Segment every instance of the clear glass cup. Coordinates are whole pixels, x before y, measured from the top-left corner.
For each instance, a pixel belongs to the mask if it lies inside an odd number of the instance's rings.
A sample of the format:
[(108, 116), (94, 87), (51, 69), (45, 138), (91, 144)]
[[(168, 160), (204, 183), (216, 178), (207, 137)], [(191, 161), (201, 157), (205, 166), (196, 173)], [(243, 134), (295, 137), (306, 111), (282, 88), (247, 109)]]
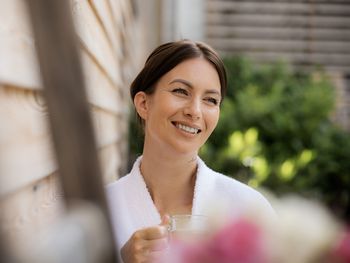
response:
[(176, 239), (186, 241), (194, 241), (204, 237), (208, 233), (209, 227), (208, 217), (201, 215), (196, 215), (185, 214), (181, 215), (174, 215), (170, 216), (170, 221), (168, 229), (170, 238), (171, 240)]

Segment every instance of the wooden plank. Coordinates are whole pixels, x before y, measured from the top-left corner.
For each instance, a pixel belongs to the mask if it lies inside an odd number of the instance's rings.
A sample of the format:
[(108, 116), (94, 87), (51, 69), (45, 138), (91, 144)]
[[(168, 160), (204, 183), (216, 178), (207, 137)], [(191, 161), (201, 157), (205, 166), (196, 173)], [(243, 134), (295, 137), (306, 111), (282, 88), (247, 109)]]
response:
[(120, 45), (120, 40), (118, 32), (118, 28), (115, 25), (113, 21), (112, 12), (110, 4), (108, 0), (90, 0), (90, 4), (91, 4), (93, 9), (96, 10), (96, 14), (103, 25), (107, 34), (107, 37), (110, 41), (116, 57), (118, 58), (118, 61), (120, 61), (122, 55)]
[(119, 133), (120, 135), (116, 142), (114, 142), (99, 149), (100, 163), (101, 161), (103, 171), (103, 175), (105, 184), (108, 184), (114, 181), (128, 172), (127, 168), (127, 164), (128, 142), (128, 116), (124, 115), (120, 118), (118, 128), (119, 126)]
[[(325, 70), (328, 72), (331, 72), (345, 74), (350, 74), (350, 66), (325, 65), (318, 65), (310, 63), (302, 63), (304, 62), (298, 63), (297, 62), (288, 65), (293, 69), (295, 69), (303, 71), (307, 71), (312, 72), (320, 66)], [(252, 55), (248, 53), (244, 55), (251, 59), (257, 64), (265, 64), (274, 63), (278, 61), (284, 61), (289, 62), (289, 60), (284, 57), (279, 55), (279, 56), (272, 58), (271, 56), (270, 60), (266, 59), (265, 57), (261, 59), (254, 54)], [(221, 55), (225, 56), (229, 56), (233, 54), (232, 53), (228, 53), (224, 51), (219, 51)]]
[(123, 64), (129, 55), (134, 56), (134, 50), (132, 49), (133, 43), (128, 41), (132, 38), (132, 34), (135, 34), (132, 29), (134, 25), (135, 21), (133, 19), (133, 15), (131, 6), (130, 1), (124, 0), (116, 1), (112, 0), (108, 0), (111, 8), (113, 20), (115, 26), (119, 31), (120, 47), (122, 50), (123, 58)]
[[(82, 52), (82, 60), (88, 100), (92, 105), (114, 113), (115, 114), (119, 114), (124, 111), (123, 108), (123, 95), (121, 90), (122, 84), (117, 85), (109, 78), (104, 73), (104, 72), (95, 61), (91, 55), (85, 52)], [(115, 69), (116, 71), (119, 69)]]
[[(125, 96), (124, 96), (123, 92), (118, 88), (122, 86), (121, 84), (117, 85), (111, 81), (111, 79), (106, 76), (104, 71), (98, 66), (90, 55), (85, 52), (82, 52), (82, 61), (84, 65), (84, 75), (85, 79), (88, 98), (89, 102), (94, 106), (113, 112), (116, 114), (126, 111), (121, 107), (125, 106), (121, 102)], [(25, 78), (21, 75), (21, 71), (14, 71), (7, 75), (11, 77), (2, 80), (9, 86), (22, 85), (16, 87), (16, 89), (33, 90), (41, 90), (42, 88), (37, 82), (37, 80), (32, 79), (33, 81)], [(17, 54), (13, 56), (19, 57), (21, 53)], [(16, 50), (12, 50), (9, 52), (13, 52)], [(28, 74), (30, 70), (26, 72)], [(19, 74), (15, 74), (19, 72)]]
[(303, 2), (281, 2), (263, 1), (265, 2), (249, 1), (242, 2), (234, 1), (229, 1), (217, 0), (215, 1), (209, 1), (207, 5), (207, 11), (211, 13), (216, 13), (214, 12), (229, 14), (239, 13), (242, 14), (289, 14), (306, 15), (329, 16), (350, 16), (350, 5), (327, 3)]
[[(312, 0), (312, 3), (318, 4), (323, 3), (343, 4), (346, 5), (349, 3), (348, 0)], [(271, 0), (268, 2), (275, 3), (273, 4), (278, 3), (290, 2), (290, 0)], [(308, 3), (311, 1), (309, 0), (293, 0), (293, 2), (298, 3)], [(251, 1), (249, 0), (234, 0), (233, 1), (238, 2), (242, 2)], [(266, 0), (254, 0), (254, 2), (266, 2)], [(208, 2), (215, 1), (217, 0), (207, 0)]]
[[(1, 5), (0, 12), (0, 58), (0, 83), (11, 85), (26, 89), (39, 90), (42, 86), (39, 74), (33, 37), (28, 21), (27, 13), (22, 1), (18, 0), (6, 1)], [(87, 58), (86, 50), (83, 50), (83, 63), (87, 63), (86, 68), (87, 73), (85, 74), (88, 90), (92, 94), (89, 98), (91, 103), (99, 107), (104, 107), (109, 110), (118, 111), (117, 103), (111, 102), (112, 98), (117, 98), (117, 94), (112, 95), (110, 85), (114, 86), (116, 90), (122, 85), (120, 73), (116, 64), (114, 64), (114, 69), (110, 69), (116, 77), (114, 80), (109, 77), (109, 73), (105, 69), (100, 67), (99, 62), (93, 57)], [(113, 83), (107, 83), (106, 79), (111, 79)], [(91, 65), (92, 60), (99, 65)], [(105, 54), (103, 56), (114, 56), (109, 54)], [(93, 42), (100, 42), (98, 37), (99, 41), (93, 40)], [(104, 74), (108, 77), (103, 77)], [(103, 42), (103, 38), (100, 40)], [(118, 80), (118, 82), (113, 81)]]
[[(124, 18), (123, 18), (125, 22), (123, 23), (129, 27), (134, 23), (133, 19), (134, 19), (133, 15), (133, 11), (131, 5), (132, 4), (131, 1), (127, 0), (120, 0), (120, 2), (122, 13)], [(114, 0), (109, 0), (112, 1)]]
[[(1, 235), (5, 235), (7, 238), (7, 244), (12, 251), (18, 256), (22, 257), (32, 251), (27, 251), (32, 245), (33, 239), (38, 240), (37, 238), (42, 234), (56, 222), (60, 219), (64, 211), (62, 191), (59, 182), (57, 174), (52, 174), (40, 180), (35, 181), (23, 188), (15, 192), (2, 197), (0, 200), (0, 227)], [(19, 262), (27, 262), (25, 260)]]
[(327, 1), (319, 0), (311, 1), (258, 0), (234, 1), (208, 0), (207, 5), (207, 36), (206, 41), (224, 54), (244, 54), (253, 58), (258, 62), (269, 62), (284, 59), (301, 68), (305, 65), (322, 65), (329, 70), (341, 70), (341, 72), (349, 72), (350, 60), (349, 56), (350, 36), (350, 1)]
[(116, 1), (112, 0), (108, 0), (110, 5), (114, 21), (116, 23), (115, 26), (125, 34), (127, 34), (128, 28), (129, 27), (135, 22), (132, 20), (133, 16), (132, 10), (130, 5), (130, 1), (126, 0), (122, 0)]
[(106, 185), (117, 180), (120, 176), (120, 169), (122, 165), (123, 162), (125, 161), (121, 155), (119, 147), (117, 142), (115, 142), (111, 144), (104, 147), (99, 150), (99, 157), (101, 164), (104, 183)]
[[(350, 74), (350, 67), (348, 66), (342, 66), (330, 65), (326, 65), (322, 68), (328, 73), (343, 74), (345, 75)], [(292, 67), (298, 70), (311, 72), (311, 73), (316, 71), (314, 70), (317, 70), (318, 65), (311, 65), (298, 64), (294, 65), (291, 65)]]
[(247, 14), (249, 15), (241, 14), (237, 14), (233, 15), (229, 14), (207, 14), (207, 20), (206, 18), (207, 25), (215, 25), (238, 26), (244, 26), (267, 27), (299, 27), (322, 28), (350, 29), (350, 17), (333, 17), (329, 16), (319, 17), (312, 17), (304, 15), (281, 15)]
[[(57, 170), (57, 168), (52, 151), (50, 134), (47, 123), (47, 110), (40, 91), (23, 90), (8, 86), (0, 86), (0, 122), (7, 125), (0, 125), (0, 142), (1, 154), (0, 162), (1, 172), (6, 179), (6, 183), (1, 186), (0, 195), (13, 191), (30, 183), (35, 180), (38, 180)], [(119, 121), (120, 117), (112, 112), (96, 107), (92, 107), (94, 126), (98, 146), (102, 148), (119, 140), (120, 136), (119, 129), (121, 125)]]
[(93, 108), (92, 112), (92, 116), (93, 124), (94, 129), (98, 147), (101, 148), (116, 142), (120, 139), (121, 134), (120, 134), (119, 130), (121, 126), (120, 120), (120, 116), (115, 115), (111, 113), (98, 108)]
[[(230, 52), (222, 50), (218, 50), (222, 56), (243, 55), (248, 57), (252, 59), (253, 61), (263, 63), (269, 63), (279, 61), (285, 61), (297, 65), (300, 69), (307, 64), (309, 68), (314, 67), (318, 65), (323, 65), (324, 68), (330, 71), (336, 71), (346, 73), (350, 73), (350, 64), (346, 62), (345, 63), (342, 55), (326, 54), (314, 54), (298, 53), (294, 53), (282, 52), (284, 53), (276, 52), (246, 52), (240, 53)], [(343, 55), (346, 56), (346, 61), (350, 61), (350, 55)]]
[(117, 30), (116, 31), (119, 41), (120, 52), (120, 56), (118, 58), (120, 62), (124, 65), (123, 63), (125, 58), (126, 53), (126, 49), (125, 40), (127, 33), (127, 27), (128, 25), (126, 24), (122, 1), (120, 1), (108, 0), (108, 1), (110, 8), (112, 17), (112, 21), (114, 25), (114, 26)]
[[(136, 28), (134, 16), (130, 1), (126, 0), (115, 1), (113, 0), (108, 0), (111, 8), (113, 20), (115, 27), (118, 28), (118, 32), (120, 41), (120, 47), (122, 56), (120, 63), (124, 66), (121, 68), (123, 77), (124, 85), (128, 87), (132, 80), (135, 75), (135, 64), (140, 63), (144, 64), (144, 61), (140, 62), (139, 60), (143, 55), (142, 50), (145, 45), (140, 46), (140, 40), (142, 37), (142, 35), (134, 29)], [(127, 88), (122, 90), (123, 92), (124, 98), (129, 98), (129, 89)]]
[[(26, 89), (41, 89), (40, 78), (37, 73), (37, 63), (32, 36), (27, 23), (22, 23), (26, 19), (16, 19), (15, 12), (20, 14), (24, 12), (23, 7), (17, 0), (12, 1), (7, 1), (0, 10), (0, 19), (4, 22), (0, 24), (1, 33), (0, 52), (0, 82)], [(119, 112), (118, 101), (119, 97), (118, 88), (122, 84), (118, 82), (118, 87), (108, 79), (110, 78), (104, 76), (104, 71), (95, 64), (95, 61), (83, 51), (83, 62), (85, 65), (86, 74), (85, 74), (90, 103), (98, 107), (101, 107), (114, 112)], [(113, 70), (116, 72), (119, 70)]]
[(265, 39), (288, 40), (295, 40), (299, 39), (304, 40), (311, 40), (315, 41), (319, 40), (338, 41), (350, 41), (350, 29), (340, 29), (304, 28), (290, 28), (268, 27), (251, 27), (243, 26), (239, 27), (222, 25), (220, 26), (216, 26), (208, 25), (206, 31), (206, 35), (210, 38), (232, 38), (255, 39)]
[(0, 16), (0, 79), (0, 84), (5, 83), (19, 86), (30, 89), (38, 89), (40, 81), (40, 76), (39, 76), (34, 44), (26, 10), (23, 1), (19, 0), (13, 0), (9, 1), (1, 1)]
[(115, 55), (102, 28), (97, 19), (90, 6), (86, 0), (72, 0), (72, 7), (74, 19), (79, 36), (82, 43), (91, 54), (96, 57), (96, 61), (100, 64), (102, 69), (107, 73), (116, 85), (122, 83), (121, 77), (117, 69), (119, 68), (118, 64), (116, 60)]
[(307, 63), (322, 64), (326, 64), (342, 66), (350, 66), (350, 55), (335, 54), (311, 53), (289, 52), (279, 52), (275, 51), (263, 52), (256, 52), (250, 51), (240, 53), (236, 52), (231, 52), (223, 50), (218, 49), (221, 54), (225, 56), (229, 56), (237, 54), (243, 54), (252, 57), (261, 61), (275, 61), (281, 59), (285, 59), (291, 62), (296, 63)]
[(262, 51), (294, 52), (325, 53), (346, 54), (350, 54), (349, 42), (333, 41), (314, 41), (292, 40), (281, 40), (251, 39), (237, 39), (233, 38), (229, 39), (225, 38), (208, 38), (207, 41), (213, 44), (217, 49), (236, 52), (247, 51), (257, 51), (264, 52)]
[(111, 7), (112, 19), (114, 26), (115, 27), (119, 30), (125, 30), (125, 25), (123, 19), (123, 12), (122, 8), (121, 1), (108, 0), (109, 6)]
[(3, 125), (0, 126), (0, 141), (1, 155), (0, 162), (1, 172), (6, 180), (0, 190), (0, 195), (10, 192), (31, 182), (42, 178), (56, 170), (57, 167), (54, 161), (52, 150), (50, 146), (50, 139), (47, 124), (47, 113), (38, 91), (23, 90), (12, 87), (8, 87), (0, 86), (0, 120)]
[(337, 66), (346, 66), (350, 67), (350, 55), (344, 55), (324, 54), (290, 53), (284, 53), (282, 54), (277, 52), (257, 53), (251, 52), (247, 52), (246, 55), (260, 61), (274, 61), (278, 60), (278, 58), (282, 59), (286, 59), (292, 63), (301, 64), (327, 65), (332, 66), (330, 65)]
[[(133, 57), (134, 53), (134, 51), (131, 39), (132, 39), (132, 34), (135, 34), (132, 30), (134, 23), (135, 23), (134, 18), (132, 11), (131, 5), (131, 1), (125, 0), (121, 0), (120, 2), (120, 6), (122, 13), (122, 21), (124, 25), (124, 28), (122, 41), (124, 42), (125, 48), (125, 58), (129, 58)], [(109, 0), (112, 1), (114, 0)]]

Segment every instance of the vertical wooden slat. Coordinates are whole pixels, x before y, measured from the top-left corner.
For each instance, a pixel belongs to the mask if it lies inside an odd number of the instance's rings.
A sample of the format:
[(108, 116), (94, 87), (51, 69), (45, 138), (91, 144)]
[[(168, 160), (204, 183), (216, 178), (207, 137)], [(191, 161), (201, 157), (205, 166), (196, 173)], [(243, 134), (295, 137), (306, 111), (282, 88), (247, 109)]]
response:
[[(44, 95), (49, 113), (51, 130), (56, 153), (63, 190), (68, 206), (76, 199), (89, 201), (99, 206), (107, 214), (107, 208), (100, 169), (98, 161), (97, 150), (84, 87), (84, 83), (75, 33), (68, 0), (51, 1), (43, 0), (27, 0), (36, 41), (37, 50), (44, 88)], [(116, 262), (115, 254), (111, 253), (108, 261)]]
[(0, 236), (0, 256), (1, 254), (0, 258), (1, 262), (8, 262), (8, 258), (9, 259), (7, 254), (7, 250), (5, 248), (3, 243), (4, 243), (1, 238)]
[(10, 255), (10, 253), (6, 246), (5, 237), (0, 235), (0, 262), (5, 263), (17, 263), (18, 261), (19, 260), (15, 259), (13, 255)]

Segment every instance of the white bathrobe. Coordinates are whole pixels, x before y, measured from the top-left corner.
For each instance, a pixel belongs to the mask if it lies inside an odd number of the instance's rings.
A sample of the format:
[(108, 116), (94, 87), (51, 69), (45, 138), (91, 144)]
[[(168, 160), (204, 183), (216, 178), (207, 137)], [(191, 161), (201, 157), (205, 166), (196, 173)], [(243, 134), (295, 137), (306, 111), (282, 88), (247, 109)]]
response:
[[(143, 228), (157, 225), (161, 223), (161, 217), (154, 204), (140, 171), (141, 156), (135, 162), (130, 173), (117, 181), (107, 186), (107, 198), (111, 214), (113, 229), (119, 250), (124, 245), (135, 231)], [(214, 211), (219, 211), (218, 207), (225, 208), (225, 212), (227, 216), (235, 216), (246, 212), (247, 209), (257, 209), (263, 213), (274, 214), (273, 210), (268, 202), (260, 193), (246, 185), (226, 176), (216, 172), (207, 167), (203, 161), (198, 157), (197, 161), (198, 165), (192, 210), (192, 214), (208, 215)], [(224, 212), (221, 209), (220, 213)]]

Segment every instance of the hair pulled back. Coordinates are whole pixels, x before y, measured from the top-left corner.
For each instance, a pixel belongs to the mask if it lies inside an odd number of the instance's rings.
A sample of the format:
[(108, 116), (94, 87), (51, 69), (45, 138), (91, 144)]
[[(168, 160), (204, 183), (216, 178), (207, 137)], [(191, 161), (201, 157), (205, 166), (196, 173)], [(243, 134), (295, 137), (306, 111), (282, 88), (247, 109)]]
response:
[(151, 94), (154, 92), (157, 81), (164, 75), (185, 60), (202, 57), (212, 64), (218, 74), (220, 82), (221, 96), (223, 100), (226, 93), (227, 85), (227, 78), (225, 68), (223, 63), (216, 51), (206, 44), (201, 42), (196, 42), (188, 40), (179, 40), (181, 41), (170, 42), (163, 44), (158, 47), (149, 55), (143, 68), (131, 84), (130, 93), (132, 101), (138, 92), (142, 91), (147, 94)]
[(222, 61), (219, 56), (211, 47), (204, 43), (200, 42), (195, 42), (187, 40), (182, 40), (180, 41), (165, 43), (154, 50), (147, 59), (143, 68), (132, 83), (130, 91), (131, 97), (133, 100), (137, 92), (142, 91), (148, 94), (152, 94), (154, 91), (155, 85), (160, 78), (179, 64), (184, 61), (193, 58), (202, 57), (214, 66), (219, 76), (221, 88), (221, 96), (224, 97), (227, 87), (227, 81), (226, 72)]

